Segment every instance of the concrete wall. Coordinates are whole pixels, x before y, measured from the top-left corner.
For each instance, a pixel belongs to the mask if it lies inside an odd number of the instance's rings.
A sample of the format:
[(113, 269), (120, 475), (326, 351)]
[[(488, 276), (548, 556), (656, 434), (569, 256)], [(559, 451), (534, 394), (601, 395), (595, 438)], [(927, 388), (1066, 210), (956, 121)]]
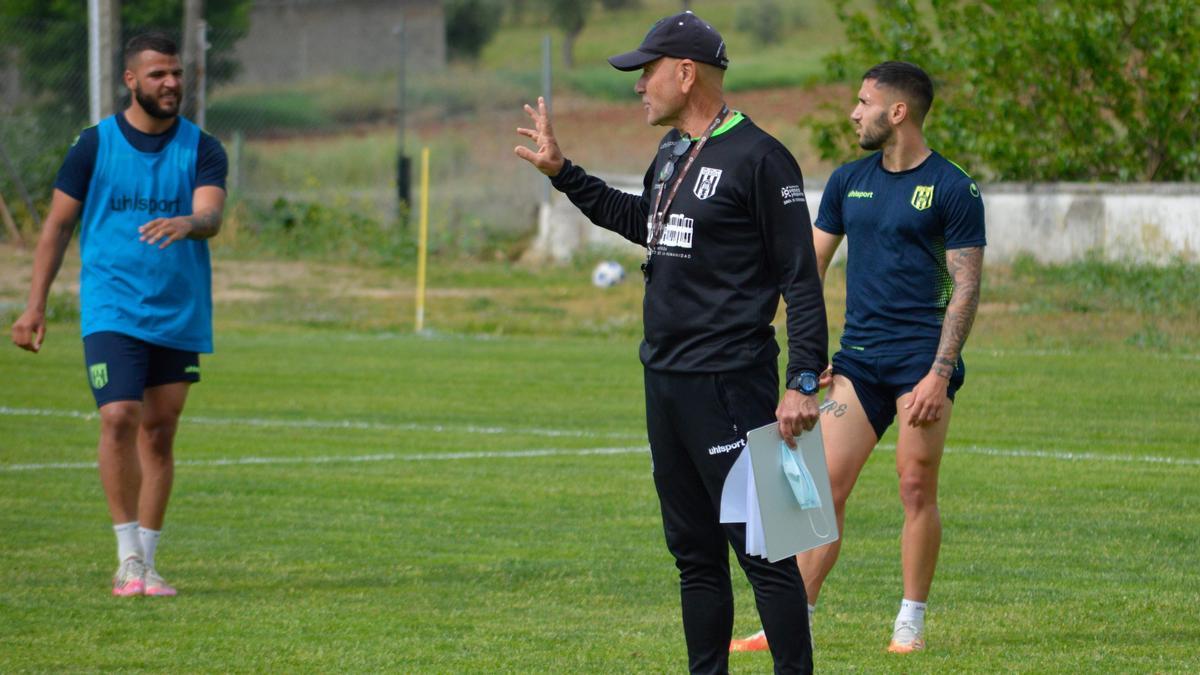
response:
[(985, 199), (989, 243), (987, 258), (1006, 261), (1021, 253), (1029, 253), (1042, 262), (1061, 262), (1079, 259), (1090, 252), (1100, 253), (1104, 259), (1162, 263), (1177, 258), (1200, 263), (1200, 184), (1000, 184), (981, 186)]
[(249, 33), (237, 44), (236, 51), (242, 67), (238, 82), (264, 84), (301, 80), (329, 74), (396, 72), (401, 54), (400, 41), (395, 29), (403, 22), (406, 41), (406, 72), (411, 76), (418, 72), (444, 69), (446, 62), (444, 15), (439, 0), (256, 0), (252, 6)]
[[(1094, 251), (1106, 259), (1158, 263), (1179, 259), (1200, 263), (1200, 184), (1028, 184), (1004, 183), (980, 186), (985, 202), (988, 243), (986, 258), (992, 262), (1007, 262), (1024, 252), (1043, 262), (1062, 262), (1080, 259)], [(584, 246), (639, 254), (642, 248), (588, 222), (561, 193), (553, 192), (551, 204), (541, 210), (538, 235), (533, 248), (532, 256), (563, 262)], [(641, 176), (610, 176), (605, 178), (613, 187), (639, 195), (642, 189)], [(806, 184), (806, 194), (811, 216), (815, 219), (824, 185)], [(837, 257), (843, 256), (847, 247), (841, 246)]]

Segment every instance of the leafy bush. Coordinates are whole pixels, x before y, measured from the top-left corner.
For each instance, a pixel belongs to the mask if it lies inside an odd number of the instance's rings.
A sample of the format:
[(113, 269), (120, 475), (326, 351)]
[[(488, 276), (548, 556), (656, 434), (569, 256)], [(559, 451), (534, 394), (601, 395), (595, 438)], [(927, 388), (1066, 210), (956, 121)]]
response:
[(504, 11), (503, 4), (497, 0), (448, 0), (444, 3), (445, 23), (445, 36), (447, 51), (452, 59), (478, 60), (481, 51), (493, 38), (499, 27)]
[[(236, 235), (215, 242), (236, 253), (292, 259), (331, 260), (383, 264), (396, 264), (415, 257), (415, 245), (412, 234), (401, 225), (384, 223), (364, 214), (361, 207), (344, 198), (334, 198), (331, 202), (295, 200), (280, 197), (267, 206), (248, 204), (245, 209), (237, 211)], [(243, 213), (247, 222), (241, 223)]]
[[(35, 202), (36, 208), (44, 212), (51, 194), (54, 180), (70, 145), (87, 123), (84, 119), (59, 105), (46, 103), (25, 108), (11, 113), (5, 113), (0, 124), (0, 143), (7, 158), (18, 172), (21, 185)], [(32, 231), (34, 221), (16, 183), (16, 179), (5, 166), (0, 165), (0, 191), (20, 228), (28, 233)]]
[(758, 0), (739, 5), (735, 13), (734, 26), (736, 30), (749, 34), (761, 45), (771, 45), (779, 43), (790, 29), (803, 26), (806, 21), (802, 9), (797, 7), (789, 7), (775, 0)]
[[(1194, 181), (1200, 178), (1200, 127), (1194, 120), (1200, 88), (1200, 4), (1190, 0), (1137, 1), (1096, 3), (1092, 0), (1052, 0), (1016, 3), (1005, 0), (931, 0), (930, 11), (920, 11), (924, 4), (875, 0), (868, 11), (851, 10), (849, 0), (834, 0), (850, 46), (827, 60), (830, 78), (859, 87), (861, 73), (882, 60), (901, 59), (925, 67), (937, 85), (937, 98), (925, 128), (931, 145), (984, 179), (1033, 181)], [(843, 162), (860, 154), (841, 107), (809, 122), (823, 157)]]
[(780, 41), (785, 27), (779, 4), (773, 0), (757, 0), (756, 2), (748, 3), (739, 6), (735, 16), (735, 29), (750, 34), (760, 43), (766, 45), (774, 44)]

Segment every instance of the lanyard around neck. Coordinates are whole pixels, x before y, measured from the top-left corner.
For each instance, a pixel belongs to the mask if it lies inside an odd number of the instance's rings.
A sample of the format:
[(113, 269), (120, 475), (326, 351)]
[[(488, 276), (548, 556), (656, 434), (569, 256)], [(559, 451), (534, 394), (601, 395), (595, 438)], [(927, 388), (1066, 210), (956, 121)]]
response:
[(653, 208), (651, 222), (652, 227), (648, 244), (648, 253), (652, 252), (659, 242), (665, 229), (666, 215), (678, 189), (702, 148), (715, 130), (721, 126), (729, 112), (728, 106), (723, 104), (722, 109), (712, 121), (703, 134), (693, 145), (684, 166), (678, 174), (664, 202), (661, 201), (665, 190), (665, 180), (660, 180)]

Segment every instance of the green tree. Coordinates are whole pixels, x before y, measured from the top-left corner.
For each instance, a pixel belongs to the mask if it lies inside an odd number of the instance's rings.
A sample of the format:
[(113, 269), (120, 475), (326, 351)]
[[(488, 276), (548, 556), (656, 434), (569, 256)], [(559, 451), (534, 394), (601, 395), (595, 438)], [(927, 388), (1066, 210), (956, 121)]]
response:
[[(0, 147), (16, 167), (21, 183), (43, 206), (67, 147), (88, 121), (88, 59), (87, 3), (83, 0), (0, 0), (0, 69), (14, 63), (21, 76), (20, 100), (0, 102)], [(207, 0), (206, 19), (209, 23), (208, 83), (225, 81), (236, 74), (237, 66), (232, 47), (248, 31), (251, 0)], [(120, 4), (124, 39), (145, 28), (163, 29), (178, 38), (182, 27), (183, 0), (123, 0)], [(17, 179), (0, 163), (0, 194), (5, 195), (17, 218), (26, 224), (34, 222), (23, 202), (12, 198), (21, 192), (15, 184)], [(112, 82), (114, 90), (122, 85)]]
[(735, 14), (735, 29), (750, 34), (759, 44), (770, 45), (779, 42), (786, 26), (782, 19), (783, 13), (778, 3), (774, 0), (757, 0), (756, 2), (739, 5)]
[[(925, 129), (929, 143), (985, 179), (1048, 181), (1200, 181), (1200, 24), (1200, 4), (1192, 0), (931, 0), (926, 4), (900, 0), (875, 0), (870, 12), (850, 9), (848, 0), (834, 0), (850, 46), (826, 61), (832, 78), (858, 86), (862, 72), (879, 61), (895, 59), (913, 62), (926, 69), (935, 80), (937, 96)], [(858, 154), (846, 117), (851, 100), (836, 113), (806, 119), (823, 157), (842, 162)]]
[(498, 0), (447, 0), (444, 5), (446, 46), (451, 58), (474, 61), (478, 59), (482, 50), (494, 37), (499, 28), (504, 12), (504, 5)]
[[(231, 80), (238, 74), (240, 66), (234, 51), (237, 41), (245, 37), (249, 29), (252, 0), (206, 0), (204, 18), (208, 25), (207, 79), (210, 86)], [(183, 16), (183, 0), (121, 0), (123, 39), (127, 39), (140, 31), (150, 29), (164, 30), (176, 37), (182, 49), (181, 31)]]
[(594, 0), (544, 0), (551, 23), (562, 30), (564, 34), (562, 57), (564, 66), (569, 69), (574, 67), (574, 46), (590, 15), (594, 4)]
[[(582, 32), (596, 4), (596, 0), (540, 0), (551, 24), (563, 31), (564, 35), (562, 51), (563, 66), (569, 69), (574, 67), (574, 45)], [(605, 11), (620, 11), (639, 8), (642, 0), (598, 0)]]
[[(65, 110), (87, 114), (87, 4), (82, 0), (0, 0), (0, 24), (12, 38), (8, 45), (15, 48), (22, 76), (23, 89)], [(207, 58), (207, 77), (210, 85), (228, 80), (237, 74), (238, 64), (234, 55), (234, 44), (248, 32), (251, 0), (207, 0), (205, 18), (209, 25), (209, 42), (211, 46)], [(149, 29), (163, 30), (179, 39), (183, 10), (183, 0), (124, 0), (120, 3), (123, 41), (137, 32)]]

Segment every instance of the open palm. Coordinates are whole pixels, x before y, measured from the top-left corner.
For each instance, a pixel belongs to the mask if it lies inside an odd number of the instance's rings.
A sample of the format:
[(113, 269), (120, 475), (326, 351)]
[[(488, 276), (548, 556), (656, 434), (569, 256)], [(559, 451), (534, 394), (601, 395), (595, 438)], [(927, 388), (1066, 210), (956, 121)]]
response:
[(517, 133), (533, 140), (537, 146), (536, 151), (526, 146), (517, 146), (514, 153), (534, 165), (540, 172), (551, 177), (556, 176), (563, 166), (564, 158), (558, 146), (543, 96), (539, 97), (537, 110), (527, 104), (523, 107), (533, 121), (535, 129), (518, 128)]

